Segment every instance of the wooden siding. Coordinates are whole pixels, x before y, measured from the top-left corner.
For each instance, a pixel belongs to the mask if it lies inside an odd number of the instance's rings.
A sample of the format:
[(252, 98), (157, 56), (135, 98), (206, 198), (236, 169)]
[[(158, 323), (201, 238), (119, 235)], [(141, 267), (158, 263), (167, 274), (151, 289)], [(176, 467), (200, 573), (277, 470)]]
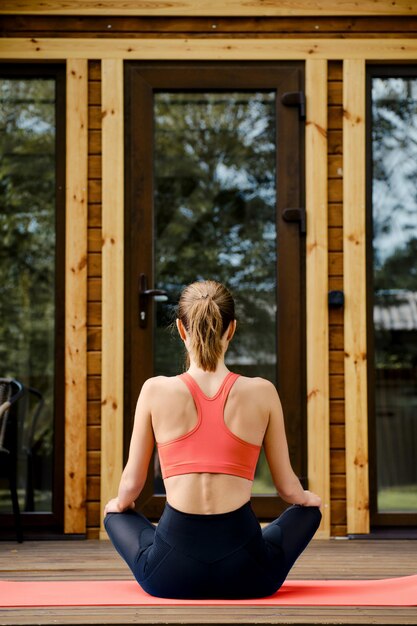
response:
[(87, 446), (88, 450), (87, 461), (87, 538), (97, 538), (99, 534), (100, 518), (100, 462), (101, 440), (101, 280), (101, 244), (102, 240), (101, 187), (101, 125), (97, 120), (96, 112), (101, 110), (101, 63), (97, 61), (89, 61), (88, 82), (89, 111), (88, 174), (89, 196), (88, 209), (88, 315), (87, 338), (87, 365), (88, 369), (87, 386), (88, 390), (87, 415)]
[(229, 0), (225, 2), (221, 0), (171, 0), (165, 3), (142, 0), (123, 2), (116, 0), (102, 0), (98, 3), (94, 0), (3, 0), (0, 9), (0, 13), (26, 13), (31, 14), (35, 13), (66, 15), (146, 15), (193, 16), (197, 15), (242, 16), (305, 16), (328, 15), (332, 16), (355, 15), (417, 15), (417, 7), (412, 0), (363, 0), (359, 3), (355, 0), (347, 0), (342, 3), (331, 0), (281, 0), (267, 3), (262, 0)]
[[(347, 529), (346, 506), (346, 468), (344, 460), (344, 364), (343, 355), (344, 340), (343, 309), (331, 309), (329, 311), (329, 374), (330, 430), (330, 483), (331, 505), (331, 534), (344, 536)], [(343, 209), (342, 180), (343, 122), (342, 63), (338, 61), (329, 62), (328, 81), (328, 157), (329, 161), (328, 176), (328, 196), (329, 290), (343, 290)]]
[(106, 59), (102, 61), (102, 106), (101, 110), (102, 130), (102, 323), (102, 362), (101, 375), (102, 379), (101, 400), (102, 411), (101, 456), (101, 492), (100, 501), (102, 509), (108, 500), (116, 495), (123, 467), (123, 441), (124, 345), (124, 159), (123, 60)]
[(317, 39), (329, 37), (360, 38), (368, 39), (388, 36), (404, 37), (415, 36), (417, 28), (417, 17), (410, 16), (404, 17), (392, 16), (388, 23), (386, 18), (361, 16), (338, 18), (316, 16), (299, 18), (286, 16), (261, 20), (256, 18), (200, 17), (187, 18), (139, 17), (72, 16), (62, 17), (49, 15), (19, 15), (18, 19), (9, 15), (2, 15), (0, 22), (0, 35), (10, 37), (60, 37), (73, 38), (86, 37), (127, 38), (138, 37), (143, 38), (157, 36), (161, 37), (180, 36), (204, 36), (209, 34), (211, 39), (226, 35), (232, 37), (247, 35), (253, 37), (273, 38), (279, 35), (287, 38), (304, 37), (313, 37)]
[[(87, 288), (87, 139), (88, 134), (87, 123), (87, 61), (68, 59), (67, 64), (67, 103), (66, 136), (67, 157), (66, 162), (66, 261), (65, 281), (66, 283), (65, 348), (65, 476), (64, 480), (65, 524), (65, 533), (86, 533), (86, 463), (87, 393), (86, 384), (87, 364), (86, 360)], [(77, 167), (73, 168), (73, 163), (77, 163)]]
[(328, 210), (327, 206), (328, 168), (328, 141), (327, 118), (328, 64), (326, 60), (307, 59), (305, 85), (307, 109), (305, 129), (306, 205), (307, 226), (306, 245), (306, 324), (307, 350), (307, 444), (309, 489), (322, 495), (322, 519), (318, 534), (322, 539), (330, 535), (330, 464), (329, 435), (329, 369), (327, 301), (328, 285)]
[(264, 39), (259, 37), (255, 39), (245, 36), (237, 38), (215, 38), (201, 37), (193, 43), (188, 37), (166, 38), (157, 37), (147, 38), (112, 39), (111, 47), (101, 39), (70, 39), (53, 37), (38, 39), (31, 37), (26, 39), (16, 38), (0, 39), (0, 54), (3, 59), (18, 60), (49, 60), (73, 58), (82, 59), (119, 59), (124, 61), (135, 60), (179, 60), (240, 61), (300, 60), (313, 59), (336, 60), (341, 59), (378, 61), (385, 58), (394, 61), (414, 61), (417, 57), (417, 38), (401, 38), (389, 39), (383, 38), (350, 40), (346, 39), (324, 38), (313, 40), (306, 38), (274, 38)]
[(368, 437), (367, 368), (366, 303), (366, 190), (365, 131), (366, 69), (364, 60), (345, 60), (343, 64), (343, 125), (344, 155), (343, 200), (345, 318), (344, 337), (345, 365), (345, 404), (347, 511), (347, 527), (349, 533), (369, 533)]

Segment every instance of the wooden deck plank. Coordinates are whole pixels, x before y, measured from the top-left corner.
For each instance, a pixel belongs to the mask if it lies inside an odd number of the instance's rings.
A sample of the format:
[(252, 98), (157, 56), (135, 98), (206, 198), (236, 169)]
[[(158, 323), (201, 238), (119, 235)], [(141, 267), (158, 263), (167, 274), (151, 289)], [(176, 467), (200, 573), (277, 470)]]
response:
[[(417, 624), (417, 612), (415, 608), (379, 607), (201, 607), (51, 607), (24, 609), (0, 609), (0, 625), (53, 624), (176, 624), (266, 624)], [(0, 543), (0, 579), (19, 580), (132, 579), (130, 572), (108, 541), (52, 541), (48, 542)], [(290, 579), (371, 579), (404, 576), (416, 573), (417, 553), (417, 541), (407, 540), (365, 540), (355, 541), (330, 539), (313, 541), (297, 562), (290, 574)]]
[(65, 609), (33, 609), (0, 611), (0, 625), (55, 624), (75, 624), (79, 625), (96, 624), (116, 624), (122, 626), (129, 624), (186, 624), (190, 625), (211, 624), (238, 624), (242, 625), (257, 624), (376, 624), (416, 624), (417, 620), (415, 608), (406, 609), (390, 608), (378, 609), (349, 607), (345, 608), (331, 607), (311, 608), (305, 607), (272, 609), (259, 607), (239, 609), (224, 607), (220, 609), (206, 608), (198, 610), (188, 607), (174, 609), (165, 607), (148, 609), (125, 607), (119, 607), (112, 610), (108, 608), (79, 608)]

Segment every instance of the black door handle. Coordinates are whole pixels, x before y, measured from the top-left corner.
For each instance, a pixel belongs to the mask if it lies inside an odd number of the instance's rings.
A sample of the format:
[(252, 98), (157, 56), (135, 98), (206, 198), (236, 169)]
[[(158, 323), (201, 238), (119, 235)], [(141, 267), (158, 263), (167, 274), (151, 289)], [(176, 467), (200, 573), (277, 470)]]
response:
[(139, 288), (138, 292), (139, 300), (139, 328), (146, 328), (147, 324), (148, 312), (148, 302), (149, 298), (158, 297), (162, 300), (168, 300), (168, 295), (165, 290), (157, 289), (148, 289), (147, 278), (145, 274), (140, 274), (139, 281)]
[(306, 234), (306, 213), (305, 208), (285, 208), (282, 213), (282, 218), (287, 222), (299, 222), (300, 234)]

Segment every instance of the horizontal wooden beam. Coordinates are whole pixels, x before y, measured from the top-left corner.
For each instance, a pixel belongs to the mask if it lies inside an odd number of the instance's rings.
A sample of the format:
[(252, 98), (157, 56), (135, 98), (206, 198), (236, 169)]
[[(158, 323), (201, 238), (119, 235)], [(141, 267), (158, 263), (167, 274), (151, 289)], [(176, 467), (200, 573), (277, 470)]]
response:
[(219, 60), (223, 61), (246, 60), (296, 60), (313, 59), (342, 60), (346, 58), (354, 60), (417, 60), (417, 39), (307, 39), (215, 38), (163, 38), (125, 39), (85, 38), (75, 39), (53, 38), (0, 38), (0, 58), (9, 60), (34, 59), (41, 60), (75, 58), (98, 59), (152, 60)]
[(156, 0), (100, 0), (42, 0), (2, 0), (0, 13), (23, 14), (76, 15), (175, 16), (307, 16), (412, 15), (417, 14), (417, 4), (411, 0), (369, 0), (347, 0), (340, 2), (328, 0), (274, 0), (267, 2), (263, 0), (207, 0), (169, 0), (169, 2), (160, 2)]

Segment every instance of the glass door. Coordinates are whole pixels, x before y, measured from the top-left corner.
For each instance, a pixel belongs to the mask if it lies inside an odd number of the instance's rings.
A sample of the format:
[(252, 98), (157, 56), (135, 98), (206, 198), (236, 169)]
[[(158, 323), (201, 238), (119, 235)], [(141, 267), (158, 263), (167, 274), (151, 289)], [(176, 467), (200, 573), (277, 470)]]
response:
[[(9, 482), (8, 472), (14, 476), (25, 538), (42, 529), (54, 532), (63, 532), (64, 369), (63, 365), (64, 339), (65, 171), (65, 67), (60, 65), (2, 65), (0, 72), (0, 281), (1, 287), (0, 310), (0, 376), (18, 380), (23, 385), (24, 395), (10, 410), (7, 421), (3, 418), (0, 425), (4, 439), (0, 457), (0, 523), (5, 536), (13, 533), (12, 496), (14, 489)], [(6, 454), (10, 463), (4, 463)]]
[[(249, 376), (262, 376), (276, 384), (283, 400), (290, 448), (295, 469), (303, 478), (305, 467), (303, 345), (303, 237), (300, 233), (300, 225), (283, 219), (285, 208), (299, 208), (302, 202), (300, 160), (302, 145), (298, 110), (288, 108), (280, 102), (283, 92), (299, 90), (302, 77), (300, 67), (269, 65), (248, 67), (205, 64), (183, 66), (131, 64), (126, 69), (127, 97), (127, 160), (129, 171), (127, 186), (128, 209), (126, 219), (128, 237), (126, 270), (128, 302), (126, 309), (126, 371), (135, 372), (127, 393), (127, 417), (126, 440), (130, 437), (132, 416), (140, 386), (147, 377), (154, 375), (175, 375), (184, 369), (183, 349), (173, 326), (179, 294), (185, 285), (196, 280), (212, 278), (226, 284), (234, 294), (237, 304), (238, 331), (226, 356), (230, 370)], [(258, 464), (254, 486), (254, 505), (264, 517), (276, 515), (280, 507), (264, 456)], [(156, 454), (154, 464), (141, 504), (149, 514), (158, 515), (165, 493)], [(137, 293), (150, 288), (157, 290), (153, 298), (140, 297)]]
[(369, 236), (369, 256), (372, 262), (368, 264), (370, 344), (369, 377), (371, 468), (371, 517), (373, 525), (415, 525), (417, 521), (417, 183), (417, 73), (415, 68), (396, 67), (370, 68), (368, 76), (368, 110), (370, 122), (369, 149), (370, 180), (368, 200)]

